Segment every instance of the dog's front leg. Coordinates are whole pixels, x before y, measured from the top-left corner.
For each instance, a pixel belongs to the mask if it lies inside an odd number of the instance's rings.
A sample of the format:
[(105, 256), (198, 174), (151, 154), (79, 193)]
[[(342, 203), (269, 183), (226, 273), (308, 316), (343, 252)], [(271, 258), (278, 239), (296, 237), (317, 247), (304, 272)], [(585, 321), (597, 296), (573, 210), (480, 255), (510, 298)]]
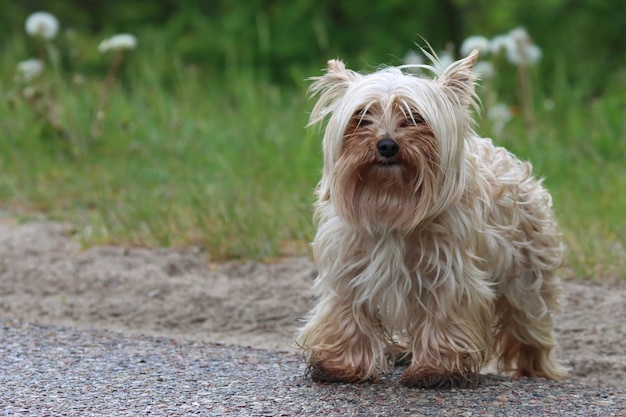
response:
[(475, 385), (476, 377), (488, 356), (491, 342), (491, 331), (493, 312), (493, 291), (480, 271), (466, 268), (462, 279), (455, 281), (453, 276), (445, 277), (449, 282), (444, 282), (423, 295), (424, 311), (412, 334), (411, 363), (402, 376), (402, 381), (405, 385), (426, 388), (440, 388), (465, 387)]
[(370, 314), (354, 308), (351, 297), (341, 298), (336, 294), (327, 294), (321, 298), (313, 311), (309, 320), (303, 329), (297, 342), (304, 351), (309, 366), (308, 371), (310, 377), (314, 380), (322, 382), (357, 382), (378, 378), (381, 362), (384, 358), (383, 347), (374, 348), (367, 327), (372, 325), (374, 321)]

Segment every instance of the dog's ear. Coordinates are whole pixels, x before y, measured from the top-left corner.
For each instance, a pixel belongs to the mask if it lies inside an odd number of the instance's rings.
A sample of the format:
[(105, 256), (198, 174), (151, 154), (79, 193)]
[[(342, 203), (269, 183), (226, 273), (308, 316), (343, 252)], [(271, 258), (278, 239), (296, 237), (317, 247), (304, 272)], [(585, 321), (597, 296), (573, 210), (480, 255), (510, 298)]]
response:
[(326, 62), (328, 66), (326, 73), (322, 78), (337, 83), (349, 83), (355, 80), (358, 74), (350, 70), (347, 70), (344, 63), (340, 60), (333, 59)]
[(359, 79), (361, 75), (353, 71), (347, 69), (342, 61), (338, 60), (329, 60), (326, 72), (323, 76), (311, 78), (314, 82), (310, 87), (308, 91), (311, 97), (319, 96), (318, 101), (311, 112), (309, 126), (322, 121), (327, 115), (333, 112), (339, 99), (344, 96), (351, 83)]
[(454, 99), (464, 106), (473, 105), (476, 103), (477, 97), (475, 90), (475, 85), (477, 77), (473, 71), (473, 67), (478, 58), (478, 50), (475, 49), (465, 58), (455, 62), (443, 70), (438, 80), (450, 93)]

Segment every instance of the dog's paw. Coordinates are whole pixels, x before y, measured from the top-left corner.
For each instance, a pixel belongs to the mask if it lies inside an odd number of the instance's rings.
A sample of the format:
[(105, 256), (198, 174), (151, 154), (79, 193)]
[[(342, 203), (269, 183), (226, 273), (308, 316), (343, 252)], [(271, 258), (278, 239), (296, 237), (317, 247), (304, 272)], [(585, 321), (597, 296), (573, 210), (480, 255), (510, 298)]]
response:
[(448, 372), (436, 369), (426, 368), (420, 368), (416, 370), (409, 368), (402, 376), (400, 381), (403, 385), (414, 388), (439, 389), (464, 388), (472, 388), (478, 386), (478, 375), (474, 373)]
[(362, 376), (361, 373), (354, 369), (327, 369), (317, 364), (309, 365), (306, 371), (306, 376), (315, 382), (324, 383), (349, 383), (364, 382), (371, 379), (375, 379), (375, 376)]

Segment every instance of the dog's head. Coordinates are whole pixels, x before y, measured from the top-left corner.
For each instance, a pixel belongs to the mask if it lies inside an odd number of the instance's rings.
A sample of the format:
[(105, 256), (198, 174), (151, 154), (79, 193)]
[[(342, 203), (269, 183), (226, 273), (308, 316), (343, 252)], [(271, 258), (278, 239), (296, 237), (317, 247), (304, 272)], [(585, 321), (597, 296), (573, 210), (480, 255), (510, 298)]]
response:
[(478, 56), (476, 50), (466, 58), (456, 62), (446, 68), (437, 68), (437, 58), (432, 56), (435, 66), (423, 66), (435, 73), (434, 79), (403, 72), (401, 68), (388, 68), (366, 75), (347, 70), (341, 61), (329, 60), (326, 74), (316, 79), (309, 91), (320, 98), (312, 110), (310, 124), (322, 123), (329, 115), (323, 140), (324, 160), (323, 176), (318, 189), (318, 196), (321, 202), (330, 200), (340, 216), (353, 226), (373, 232), (389, 230), (411, 231), (422, 222), (437, 215), (460, 196), (465, 186), (465, 175), (463, 155), (465, 138), (471, 133), (471, 108), (476, 102), (474, 85), (476, 78), (471, 69)]

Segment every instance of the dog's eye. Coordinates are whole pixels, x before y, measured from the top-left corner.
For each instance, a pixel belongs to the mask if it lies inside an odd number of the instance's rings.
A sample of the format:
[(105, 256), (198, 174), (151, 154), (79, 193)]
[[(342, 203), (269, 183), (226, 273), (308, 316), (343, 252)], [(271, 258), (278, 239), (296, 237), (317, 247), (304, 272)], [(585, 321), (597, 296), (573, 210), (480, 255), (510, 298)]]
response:
[(358, 111), (357, 111), (354, 116), (358, 122), (358, 126), (361, 127), (370, 125), (374, 122), (370, 119), (369, 120), (370, 112), (363, 109)]
[(409, 117), (400, 122), (400, 127), (404, 128), (412, 126), (419, 125), (425, 122), (421, 115), (420, 116), (418, 113), (414, 113)]

